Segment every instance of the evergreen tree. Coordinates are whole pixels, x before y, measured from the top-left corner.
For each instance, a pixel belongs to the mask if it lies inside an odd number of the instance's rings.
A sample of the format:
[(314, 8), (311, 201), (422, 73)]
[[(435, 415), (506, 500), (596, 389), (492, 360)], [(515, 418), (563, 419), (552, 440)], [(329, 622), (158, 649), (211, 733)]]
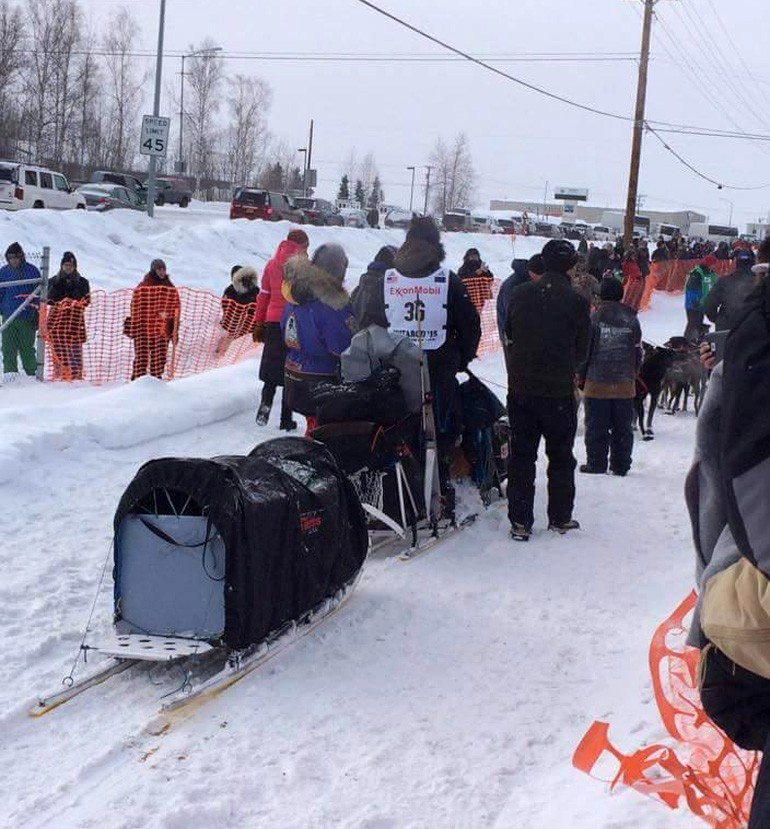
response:
[(364, 185), (361, 179), (357, 179), (355, 189), (355, 199), (359, 204), (363, 208), (366, 204), (367, 200)]
[(350, 200), (350, 191), (349, 178), (347, 174), (342, 176), (337, 198), (341, 200)]
[(287, 184), (286, 188), (287, 192), (292, 191), (303, 191), (303, 178), (301, 169), (298, 167), (293, 167), (289, 172), (287, 178)]
[(278, 162), (268, 167), (263, 173), (260, 178), (260, 182), (261, 186), (268, 190), (280, 192), (283, 188), (284, 176), (282, 165)]
[(371, 192), (368, 199), (367, 207), (372, 208), (376, 208), (384, 201), (382, 191), (380, 180), (378, 175), (376, 175), (373, 182)]

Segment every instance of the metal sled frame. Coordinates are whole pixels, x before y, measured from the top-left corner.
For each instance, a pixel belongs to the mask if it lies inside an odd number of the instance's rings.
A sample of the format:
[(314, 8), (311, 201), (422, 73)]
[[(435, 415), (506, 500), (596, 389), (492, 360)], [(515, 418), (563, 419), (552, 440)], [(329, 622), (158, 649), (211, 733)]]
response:
[[(380, 496), (378, 505), (361, 502), (362, 507), (368, 515), (385, 525), (402, 539), (406, 537), (407, 531), (411, 529), (413, 546), (417, 543), (418, 510), (412, 491), (400, 460), (396, 460), (394, 467), (397, 487), (400, 523), (389, 516), (383, 511), (382, 492), (380, 488)], [(406, 508), (405, 491), (408, 498), (413, 517), (412, 522), (408, 521)], [(381, 477), (386, 473), (380, 472)]]

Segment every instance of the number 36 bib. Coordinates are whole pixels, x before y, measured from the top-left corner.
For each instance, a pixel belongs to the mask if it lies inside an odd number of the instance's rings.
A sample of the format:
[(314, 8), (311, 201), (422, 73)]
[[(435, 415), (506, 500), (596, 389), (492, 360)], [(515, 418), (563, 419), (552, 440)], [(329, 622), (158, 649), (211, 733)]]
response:
[(441, 347), (446, 339), (446, 332), (449, 277), (448, 271), (442, 268), (425, 277), (418, 278), (407, 277), (393, 269), (386, 272), (384, 280), (384, 293), (385, 311), (391, 333), (409, 338), (424, 350), (435, 350)]

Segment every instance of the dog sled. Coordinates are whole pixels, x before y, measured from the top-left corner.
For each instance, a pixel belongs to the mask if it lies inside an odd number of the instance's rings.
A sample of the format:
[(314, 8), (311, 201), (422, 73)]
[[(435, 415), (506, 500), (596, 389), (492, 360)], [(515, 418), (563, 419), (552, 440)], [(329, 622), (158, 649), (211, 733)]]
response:
[[(202, 694), (210, 694), (240, 679), (292, 639), (315, 626), (340, 606), (352, 589), (368, 551), (366, 518), (352, 484), (322, 444), (291, 436), (262, 443), (247, 456), (230, 456), (207, 459), (168, 458), (151, 461), (141, 468), (122, 496), (114, 518), (114, 635), (98, 641), (85, 633), (80, 654), (104, 657), (95, 672), (40, 700), (30, 713), (39, 716), (114, 675), (138, 664), (180, 662), (186, 674), (182, 688), (164, 699), (162, 707), (169, 710)], [(201, 675), (200, 682), (192, 682), (191, 674)]]
[[(318, 424), (311, 437), (327, 446), (353, 484), (366, 514), (374, 546), (396, 539), (409, 542), (414, 551), (425, 541), (457, 526), (455, 515), (441, 513), (433, 415), (427, 371), (420, 358), (419, 350), (409, 339), (394, 337), (384, 329), (372, 326), (354, 337), (351, 349), (342, 356), (343, 383), (319, 385), (314, 392)], [(495, 489), (502, 497), (507, 465), (510, 432), (502, 403), (478, 378), (468, 371), (468, 381), (456, 384), (454, 405), (457, 410), (458, 429), (467, 472), (478, 489), (484, 506), (490, 505)]]

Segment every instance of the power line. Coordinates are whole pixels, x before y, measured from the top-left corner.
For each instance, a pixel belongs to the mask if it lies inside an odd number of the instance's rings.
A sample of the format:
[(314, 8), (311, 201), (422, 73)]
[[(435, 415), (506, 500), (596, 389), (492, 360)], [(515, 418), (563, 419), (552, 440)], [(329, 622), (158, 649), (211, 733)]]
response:
[(720, 72), (726, 86), (745, 109), (758, 123), (767, 129), (767, 123), (759, 113), (740, 87), (729, 75), (729, 64), (719, 44), (713, 37), (706, 26), (698, 10), (690, 10), (687, 4), (683, 1), (681, 9), (687, 17), (691, 24), (689, 28), (681, 16), (678, 6), (674, 6), (674, 12), (682, 21), (687, 29), (696, 36), (708, 54), (712, 55), (714, 66)]
[[(673, 62), (691, 82), (694, 88), (708, 104), (717, 108), (736, 129), (745, 133), (739, 123), (734, 119), (729, 111), (722, 104), (721, 90), (717, 87), (713, 90), (711, 96), (707, 95), (702, 88), (701, 80), (692, 68), (690, 61), (680, 62), (676, 56), (675, 52), (681, 45), (659, 12), (656, 16), (658, 25), (655, 34), (659, 44), (671, 58)], [(664, 33), (671, 43), (674, 52), (671, 52), (659, 34), (659, 32)], [(700, 134), (692, 131), (678, 131), (682, 134)], [(756, 138), (752, 136), (749, 140), (764, 141), (764, 137)], [(759, 143), (758, 148), (766, 151), (766, 147)]]
[(710, 183), (715, 185), (720, 189), (726, 189), (742, 191), (755, 191), (770, 188), (770, 183), (761, 185), (751, 186), (741, 186), (724, 184), (702, 172), (685, 159), (675, 150), (659, 135), (657, 131), (650, 126), (648, 122), (645, 122), (645, 126), (648, 131), (654, 135), (667, 151), (673, 155), (676, 159), (700, 178)]
[[(495, 74), (532, 91), (580, 110), (627, 123), (634, 123), (634, 118), (603, 110), (574, 101), (513, 76), (462, 50), (447, 43), (378, 6), (369, 0), (354, 0), (366, 7), (414, 33)], [(662, 130), (666, 128), (675, 131), (706, 137), (717, 137), (759, 140), (770, 140), (770, 134), (749, 135), (742, 132), (709, 129), (660, 121), (649, 121)]]
[(500, 70), (486, 62), (445, 42), (376, 5), (368, 0), (355, 0), (373, 11), (408, 29), (418, 35), (434, 43), (495, 74), (537, 93), (575, 108), (595, 114), (621, 121), (630, 122), (632, 118), (581, 104), (532, 84)]

